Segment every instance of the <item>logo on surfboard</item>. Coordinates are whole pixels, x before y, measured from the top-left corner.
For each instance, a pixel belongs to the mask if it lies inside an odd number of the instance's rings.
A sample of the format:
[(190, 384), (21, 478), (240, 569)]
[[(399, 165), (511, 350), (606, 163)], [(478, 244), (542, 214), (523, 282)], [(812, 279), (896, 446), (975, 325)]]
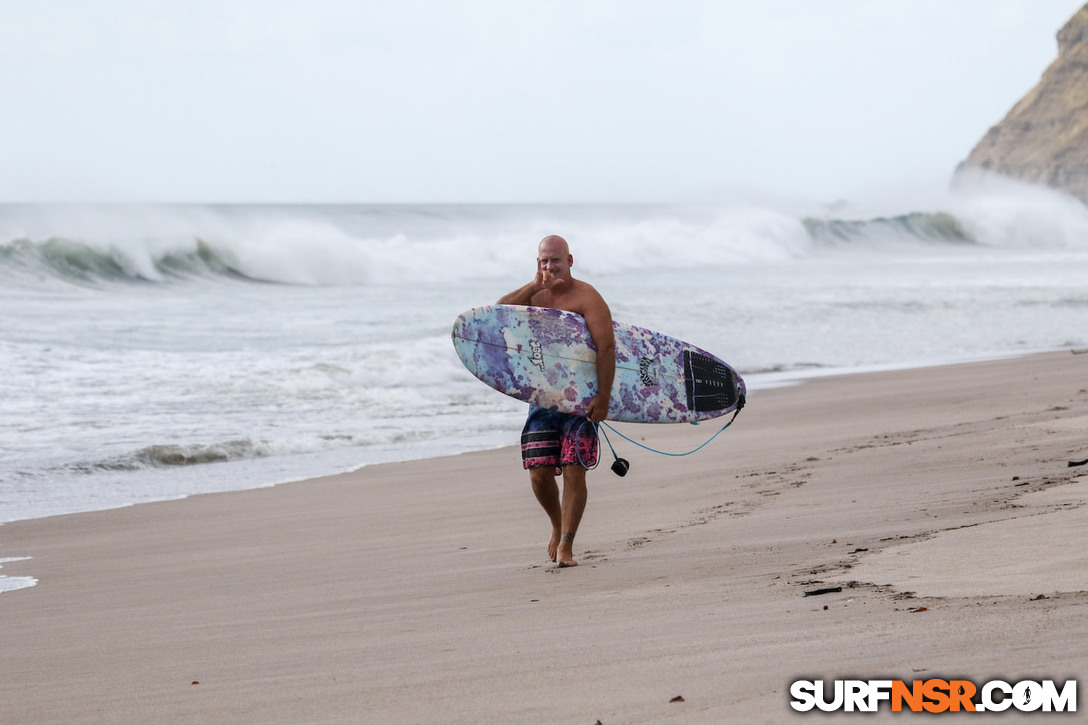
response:
[(653, 358), (647, 357), (642, 357), (640, 360), (640, 376), (642, 384), (647, 387), (654, 387), (658, 385), (656, 380), (651, 373), (652, 366), (654, 361)]
[(529, 359), (531, 363), (538, 367), (542, 372), (546, 372), (546, 368), (543, 356), (541, 343), (535, 340), (530, 339), (529, 343), (531, 354)]

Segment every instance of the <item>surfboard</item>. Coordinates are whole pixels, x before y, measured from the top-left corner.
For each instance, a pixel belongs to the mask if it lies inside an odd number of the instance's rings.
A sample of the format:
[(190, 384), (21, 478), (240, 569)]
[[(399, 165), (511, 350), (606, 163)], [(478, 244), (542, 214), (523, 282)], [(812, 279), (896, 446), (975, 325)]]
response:
[[(456, 319), (452, 332), (453, 344), (462, 362), (475, 377), (502, 393), (528, 403), (568, 413), (583, 414), (597, 392), (596, 348), (581, 315), (553, 309), (510, 305), (489, 305), (471, 308)], [(610, 400), (608, 420), (647, 423), (695, 422), (725, 415), (743, 405), (746, 389), (742, 376), (718, 357), (687, 342), (654, 331), (615, 321), (616, 373)]]

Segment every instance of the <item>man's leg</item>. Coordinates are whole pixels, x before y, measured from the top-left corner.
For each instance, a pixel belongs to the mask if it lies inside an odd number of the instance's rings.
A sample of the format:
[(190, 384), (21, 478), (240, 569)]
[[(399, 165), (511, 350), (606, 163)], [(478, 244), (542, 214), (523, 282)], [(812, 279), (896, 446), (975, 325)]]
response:
[(547, 513), (552, 525), (552, 531), (548, 547), (548, 555), (551, 561), (557, 561), (557, 553), (562, 536), (563, 514), (554, 466), (530, 467), (529, 472), (533, 490), (538, 501)]
[(577, 464), (563, 466), (563, 477), (564, 483), (561, 507), (561, 528), (556, 560), (560, 566), (576, 566), (578, 562), (573, 559), (573, 541), (586, 506), (588, 495), (586, 483), (586, 470), (583, 466)]

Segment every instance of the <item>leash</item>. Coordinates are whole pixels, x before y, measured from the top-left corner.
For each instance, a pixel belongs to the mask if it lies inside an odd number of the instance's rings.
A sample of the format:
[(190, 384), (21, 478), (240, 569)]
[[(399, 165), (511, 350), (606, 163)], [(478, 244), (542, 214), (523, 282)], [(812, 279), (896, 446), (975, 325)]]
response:
[[(745, 399), (742, 395), (732, 417), (723, 427), (694, 449), (680, 453), (669, 452), (655, 449), (634, 440), (616, 429), (606, 422), (594, 423), (594, 431), (598, 438), (598, 449), (602, 434), (615, 460), (611, 467), (612, 471), (622, 478), (629, 470), (630, 462), (618, 456), (607, 434), (603, 428), (611, 431), (625, 440), (643, 449), (655, 454), (672, 457), (683, 457), (691, 455), (705, 447), (733, 424), (745, 404)], [(586, 466), (581, 457), (581, 447), (577, 445), (580, 464), (588, 470), (593, 470), (600, 464), (600, 454), (592, 468)]]

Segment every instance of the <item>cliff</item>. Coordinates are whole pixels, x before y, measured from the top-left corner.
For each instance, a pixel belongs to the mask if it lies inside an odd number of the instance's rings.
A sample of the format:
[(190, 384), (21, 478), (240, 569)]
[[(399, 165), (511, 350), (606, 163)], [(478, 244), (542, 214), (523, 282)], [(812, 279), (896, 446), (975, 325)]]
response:
[(973, 168), (986, 170), (1026, 182), (1043, 185), (1065, 191), (1088, 205), (1088, 5), (1084, 5), (1058, 33), (1058, 57), (1044, 73), (1039, 83), (1012, 108), (1003, 120), (989, 130), (957, 169), (957, 177), (965, 170)]

